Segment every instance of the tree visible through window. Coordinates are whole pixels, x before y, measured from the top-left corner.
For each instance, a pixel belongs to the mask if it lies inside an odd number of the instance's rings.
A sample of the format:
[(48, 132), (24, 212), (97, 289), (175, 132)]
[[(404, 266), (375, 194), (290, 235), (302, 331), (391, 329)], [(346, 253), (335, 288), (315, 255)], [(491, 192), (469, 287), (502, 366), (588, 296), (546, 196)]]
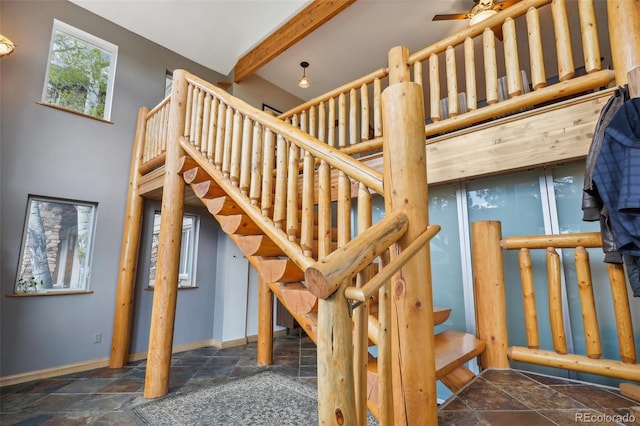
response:
[(49, 104), (65, 108), (109, 121), (117, 52), (118, 48), (114, 45), (68, 25), (58, 20), (54, 20), (47, 75), (43, 92), (43, 102)]
[(60, 291), (85, 291), (88, 285), (91, 252), (94, 229), (96, 205), (90, 203), (29, 196), (20, 262), (15, 287), (15, 293), (30, 293)]

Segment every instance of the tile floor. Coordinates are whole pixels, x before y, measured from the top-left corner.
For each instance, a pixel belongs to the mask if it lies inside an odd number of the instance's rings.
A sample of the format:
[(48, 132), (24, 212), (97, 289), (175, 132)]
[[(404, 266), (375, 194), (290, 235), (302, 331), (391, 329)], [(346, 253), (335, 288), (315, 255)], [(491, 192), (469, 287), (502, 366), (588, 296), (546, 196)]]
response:
[[(468, 386), (441, 405), (439, 412), (439, 424), (444, 425), (570, 425), (640, 425), (640, 412), (633, 407), (640, 404), (621, 396), (616, 390), (510, 370), (486, 370)], [(104, 368), (0, 388), (0, 425), (134, 425), (132, 418), (125, 412), (125, 408), (147, 401), (143, 396), (145, 361), (133, 362), (121, 369)], [(274, 343), (274, 365), (267, 367), (256, 367), (256, 344), (224, 349), (204, 348), (178, 353), (173, 355), (170, 382), (170, 393), (183, 393), (205, 386), (249, 375), (266, 368), (316, 385), (316, 348), (309, 338), (291, 335), (278, 337)]]
[(624, 397), (616, 389), (592, 386), (581, 382), (560, 379), (514, 370), (486, 370), (466, 387), (443, 403), (439, 409), (440, 424), (453, 425), (524, 425), (528, 426), (577, 425), (640, 425), (640, 403)]

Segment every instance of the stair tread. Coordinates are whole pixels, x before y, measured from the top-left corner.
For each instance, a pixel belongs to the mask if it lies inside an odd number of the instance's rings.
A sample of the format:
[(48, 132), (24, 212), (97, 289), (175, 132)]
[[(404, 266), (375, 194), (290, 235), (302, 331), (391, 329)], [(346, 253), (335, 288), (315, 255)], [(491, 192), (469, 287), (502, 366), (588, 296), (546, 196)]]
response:
[(451, 330), (447, 330), (435, 335), (436, 375), (437, 379), (446, 375), (462, 364), (470, 360), (479, 355), (484, 351), (485, 343), (474, 336), (467, 333)]

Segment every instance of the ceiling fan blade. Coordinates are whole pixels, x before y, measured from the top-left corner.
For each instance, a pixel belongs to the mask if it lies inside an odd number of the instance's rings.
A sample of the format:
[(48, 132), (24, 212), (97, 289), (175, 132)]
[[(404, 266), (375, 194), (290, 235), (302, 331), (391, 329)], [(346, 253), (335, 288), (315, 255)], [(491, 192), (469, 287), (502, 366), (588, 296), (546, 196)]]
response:
[(497, 3), (494, 7), (493, 9), (497, 11), (500, 11), (514, 5), (520, 1), (521, 0), (505, 0), (505, 1)]
[(433, 21), (448, 20), (456, 20), (469, 19), (470, 15), (467, 13), (460, 13), (456, 14), (443, 14), (435, 15), (432, 20)]

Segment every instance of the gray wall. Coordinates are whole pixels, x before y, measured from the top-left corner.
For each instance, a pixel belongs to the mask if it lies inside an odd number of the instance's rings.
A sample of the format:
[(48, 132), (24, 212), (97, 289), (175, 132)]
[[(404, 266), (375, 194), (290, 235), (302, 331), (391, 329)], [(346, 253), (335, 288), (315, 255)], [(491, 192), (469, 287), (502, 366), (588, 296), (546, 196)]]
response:
[[(0, 377), (8, 375), (109, 357), (112, 332), (115, 293), (131, 153), (137, 109), (142, 106), (153, 107), (163, 98), (165, 69), (185, 68), (209, 81), (222, 81), (224, 77), (129, 32), (66, 1), (2, 1), (0, 5), (0, 26), (3, 34), (12, 39), (17, 46), (15, 53), (0, 59), (0, 112), (0, 207), (1, 251), (0, 291), (3, 295), (12, 292), (15, 280), (28, 193), (98, 202), (97, 225), (90, 283), (92, 294), (43, 297), (0, 298), (1, 318)], [(119, 46), (112, 113), (112, 125), (36, 104), (40, 100), (45, 74), (52, 24), (54, 17)], [(179, 291), (175, 344), (211, 338), (214, 300), (213, 283), (206, 280), (198, 290)], [(151, 292), (139, 289), (132, 351), (146, 350)], [(208, 277), (214, 277), (217, 237), (215, 229), (200, 244), (200, 254), (207, 252), (207, 258), (199, 260), (199, 276), (206, 273), (205, 265), (210, 267)], [(209, 216), (203, 215), (202, 231), (216, 228)], [(102, 331), (102, 344), (93, 344), (93, 335)], [(145, 264), (141, 253), (141, 272)]]

